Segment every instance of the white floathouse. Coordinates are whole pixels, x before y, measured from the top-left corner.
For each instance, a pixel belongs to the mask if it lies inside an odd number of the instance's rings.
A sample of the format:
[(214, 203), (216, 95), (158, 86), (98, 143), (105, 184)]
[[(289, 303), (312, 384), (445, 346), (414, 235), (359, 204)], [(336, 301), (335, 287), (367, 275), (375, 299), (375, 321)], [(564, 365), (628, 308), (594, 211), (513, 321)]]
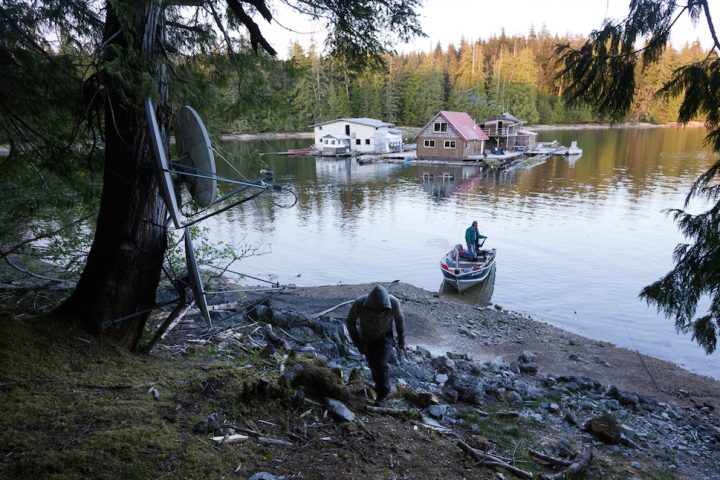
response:
[(393, 124), (370, 118), (341, 118), (313, 125), (315, 137), (315, 145), (318, 150), (325, 151), (331, 151), (340, 146), (339, 142), (348, 144), (349, 151), (360, 153), (385, 153), (402, 151), (402, 131), (391, 128)]

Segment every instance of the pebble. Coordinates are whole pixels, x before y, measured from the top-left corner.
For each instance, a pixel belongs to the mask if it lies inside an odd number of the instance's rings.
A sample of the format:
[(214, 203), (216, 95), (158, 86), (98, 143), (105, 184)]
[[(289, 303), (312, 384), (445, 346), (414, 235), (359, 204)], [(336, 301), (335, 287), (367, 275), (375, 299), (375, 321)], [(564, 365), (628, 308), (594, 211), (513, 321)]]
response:
[[(537, 372), (536, 354), (524, 350), (510, 365), (498, 360), (487, 362), (473, 362), (466, 355), (450, 353), (433, 358), (430, 351), (417, 347), (408, 351), (408, 360), (390, 366), (393, 382), (399, 379), (417, 392), (431, 393), (443, 398), (446, 404), (430, 405), (422, 410), (424, 422), (443, 427), (458, 423), (467, 418), (462, 405), (476, 405), (493, 415), (501, 406), (493, 407), (498, 400), (513, 402), (513, 407), (522, 417), (540, 423), (547, 422), (547, 413), (562, 416), (564, 423), (562, 431), (569, 449), (572, 442), (577, 447), (590, 444), (632, 459), (639, 444), (644, 451), (664, 452), (656, 459), (667, 471), (692, 469), (698, 458), (712, 458), (720, 448), (720, 428), (709, 422), (708, 413), (718, 408), (711, 403), (698, 401), (694, 409), (680, 409), (613, 386), (605, 386), (592, 379), (580, 376), (558, 376)], [(304, 346), (293, 350), (314, 351), (333, 360), (343, 369), (360, 366), (365, 381), (371, 381), (367, 365), (348, 342), (347, 335), (338, 335), (337, 331), (345, 319), (337, 318), (334, 323), (325, 320), (320, 326), (328, 333), (316, 332), (303, 336)], [(596, 441), (582, 430), (582, 424), (611, 411), (616, 424), (608, 424), (605, 432), (596, 431)], [(488, 335), (492, 342), (503, 341), (514, 334), (500, 321), (488, 323), (481, 318), (474, 323), (481, 329), (495, 329)], [(337, 412), (349, 412), (344, 421), (352, 421), (355, 414), (340, 402), (328, 400), (328, 412), (332, 403), (337, 402)], [(718, 472), (701, 472), (691, 470), (695, 475), (690, 478), (711, 478)], [(644, 467), (638, 460), (629, 464), (637, 471)], [(467, 422), (470, 429), (476, 430), (482, 427), (476, 422)], [(341, 356), (339, 352), (355, 352), (355, 357)], [(569, 358), (582, 361), (577, 353), (570, 353)], [(689, 398), (688, 392), (679, 389), (678, 395)], [(544, 401), (544, 407), (530, 407), (535, 404)], [(464, 334), (475, 332), (467, 327)], [(675, 463), (671, 464), (666, 459), (671, 457)]]

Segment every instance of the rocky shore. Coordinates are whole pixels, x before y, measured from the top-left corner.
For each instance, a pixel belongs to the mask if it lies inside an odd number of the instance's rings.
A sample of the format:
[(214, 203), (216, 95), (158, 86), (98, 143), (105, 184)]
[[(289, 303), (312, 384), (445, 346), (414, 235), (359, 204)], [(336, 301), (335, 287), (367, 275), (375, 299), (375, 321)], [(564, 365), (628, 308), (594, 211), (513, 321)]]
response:
[[(720, 383), (655, 358), (573, 334), (494, 305), (483, 307), (463, 303), (458, 298), (400, 283), (389, 284), (389, 291), (401, 301), (406, 320), (407, 353), (393, 357), (390, 370), (395, 391), (383, 407), (373, 407), (374, 394), (366, 361), (352, 345), (344, 325), (350, 300), (371, 290), (372, 284), (286, 289), (279, 292), (212, 295), (214, 325), (209, 331), (197, 312), (190, 312), (152, 351), (150, 357), (132, 355), (44, 319), (34, 323), (31, 308), (38, 306), (33, 286), (2, 275), (6, 289), (0, 339), (0, 426), (6, 433), (1, 441), (0, 477), (37, 478), (60, 473), (72, 478), (103, 472), (98, 478), (114, 478), (109, 469), (159, 469), (166, 474), (179, 471), (162, 458), (177, 458), (184, 478), (207, 478), (207, 472), (253, 479), (308, 478), (559, 478), (576, 471), (588, 479), (718, 479), (720, 443)], [(166, 317), (172, 304), (152, 317), (156, 323)], [(101, 467), (96, 462), (118, 461), (115, 467)]]
[[(210, 334), (206, 341), (216, 341), (220, 352), (237, 342), (247, 348), (264, 343), (290, 352), (297, 363), (280, 378), (280, 384), (294, 389), (303, 396), (323, 398), (328, 412), (339, 422), (362, 423), (358, 416), (368, 413), (410, 417), (412, 412), (419, 412), (418, 425), (450, 437), (475, 438), (475, 448), (487, 453), (489, 446), (472, 436), (491, 418), (513, 418), (542, 438), (545, 454), (567, 467), (591, 451), (606, 464), (614, 455), (626, 459), (630, 469), (625, 478), (657, 478), (646, 474), (649, 463), (676, 478), (717, 478), (720, 443), (720, 382), (693, 374), (671, 364), (601, 342), (574, 335), (495, 306), (480, 308), (405, 284), (393, 284), (390, 291), (403, 303), (409, 348), (405, 356), (395, 355), (390, 370), (397, 389), (386, 409), (363, 408), (362, 400), (373, 401), (364, 360), (351, 344), (343, 325), (348, 308), (347, 301), (368, 291), (373, 285), (345, 285), (289, 290), (267, 299), (250, 295), (235, 307), (248, 317), (246, 322), (216, 325), (217, 334)], [(318, 382), (317, 364), (336, 373), (339, 384)], [(359, 377), (365, 379), (363, 388), (353, 388)], [(586, 478), (612, 478), (592, 473)], [(307, 359), (319, 359), (312, 368)], [(245, 334), (254, 326), (255, 336)], [(509, 473), (522, 479), (523, 472)], [(218, 428), (221, 434), (236, 433)], [(289, 474), (281, 469), (276, 474)]]

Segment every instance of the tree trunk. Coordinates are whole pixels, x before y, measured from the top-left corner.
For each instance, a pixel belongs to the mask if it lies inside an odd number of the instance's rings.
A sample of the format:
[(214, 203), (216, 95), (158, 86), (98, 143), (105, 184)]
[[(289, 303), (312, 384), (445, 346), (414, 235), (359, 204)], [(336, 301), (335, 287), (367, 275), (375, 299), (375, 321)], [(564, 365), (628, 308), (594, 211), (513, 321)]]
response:
[[(154, 173), (152, 151), (149, 146), (146, 116), (142, 100), (143, 87), (139, 83), (149, 65), (155, 65), (160, 55), (161, 9), (159, 2), (125, 2), (122, 17), (113, 9), (114, 3), (108, 1), (104, 38), (106, 49), (103, 62), (124, 65), (137, 59), (130, 67), (120, 71), (121, 81), (106, 75), (102, 80), (106, 88), (105, 105), (105, 141), (104, 182), (95, 237), (83, 272), (73, 295), (59, 308), (59, 312), (77, 321), (86, 331), (109, 336), (132, 351), (137, 350), (144, 326), (154, 302), (166, 245), (166, 209), (160, 197)], [(167, 106), (167, 88), (161, 71), (150, 72), (161, 87), (160, 106)], [(169, 116), (163, 113), (168, 108), (160, 108), (157, 116), (164, 144), (166, 144)]]

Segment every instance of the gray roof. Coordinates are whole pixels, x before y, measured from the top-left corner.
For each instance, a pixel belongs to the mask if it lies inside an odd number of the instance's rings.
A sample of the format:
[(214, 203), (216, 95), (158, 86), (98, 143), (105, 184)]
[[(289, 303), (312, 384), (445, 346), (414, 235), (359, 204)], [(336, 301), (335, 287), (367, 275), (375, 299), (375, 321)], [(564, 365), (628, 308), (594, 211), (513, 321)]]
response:
[(341, 118), (319, 123), (317, 124), (311, 125), (311, 127), (320, 126), (333, 123), (340, 122), (355, 123), (373, 127), (389, 127), (394, 126), (394, 124), (381, 121), (376, 119), (363, 117), (359, 118)]
[(516, 124), (523, 124), (524, 122), (518, 119), (509, 113), (507, 112), (502, 113), (502, 114), (486, 119), (481, 122), (479, 122), (480, 124), (498, 120), (503, 120), (510, 121)]

